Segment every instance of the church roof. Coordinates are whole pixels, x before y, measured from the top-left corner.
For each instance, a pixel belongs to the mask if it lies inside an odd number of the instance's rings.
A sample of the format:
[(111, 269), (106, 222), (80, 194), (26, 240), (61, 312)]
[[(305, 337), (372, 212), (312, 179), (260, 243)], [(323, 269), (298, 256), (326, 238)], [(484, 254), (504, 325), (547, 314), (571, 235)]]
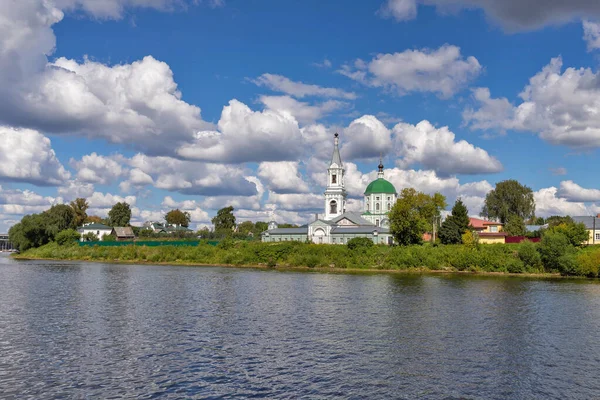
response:
[(389, 229), (380, 227), (372, 226), (361, 226), (359, 227), (336, 227), (331, 230), (331, 234), (365, 234), (372, 233), (376, 231), (380, 234), (386, 234), (390, 233)]
[(396, 190), (393, 184), (383, 178), (379, 178), (369, 184), (366, 189), (364, 194), (367, 195), (376, 193), (391, 194), (397, 194)]
[(362, 217), (360, 213), (356, 212), (346, 212), (330, 221), (334, 225), (338, 223), (343, 219), (347, 219), (357, 225), (371, 225), (375, 226), (371, 222), (363, 218)]
[(331, 164), (337, 164), (340, 168), (342, 165), (342, 163), (338, 145), (338, 135), (337, 133), (333, 136), (335, 136), (334, 146), (334, 150), (332, 158)]

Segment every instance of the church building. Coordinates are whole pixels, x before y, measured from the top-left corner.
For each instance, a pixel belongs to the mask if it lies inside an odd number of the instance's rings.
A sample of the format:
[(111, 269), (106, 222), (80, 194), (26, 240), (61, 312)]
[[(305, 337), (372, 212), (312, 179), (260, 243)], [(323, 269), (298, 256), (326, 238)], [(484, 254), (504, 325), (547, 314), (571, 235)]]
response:
[(378, 178), (369, 184), (364, 193), (363, 212), (346, 212), (347, 193), (345, 187), (345, 171), (339, 151), (339, 136), (336, 132), (334, 136), (334, 147), (332, 159), (327, 172), (327, 187), (324, 194), (324, 218), (317, 218), (307, 225), (296, 228), (278, 228), (276, 222), (269, 222), (269, 229), (262, 234), (262, 242), (301, 241), (309, 241), (319, 244), (345, 244), (351, 239), (357, 237), (368, 237), (376, 244), (393, 244), (393, 239), (389, 229), (389, 221), (388, 214), (397, 199), (397, 193), (393, 185), (384, 178), (384, 166), (380, 160)]

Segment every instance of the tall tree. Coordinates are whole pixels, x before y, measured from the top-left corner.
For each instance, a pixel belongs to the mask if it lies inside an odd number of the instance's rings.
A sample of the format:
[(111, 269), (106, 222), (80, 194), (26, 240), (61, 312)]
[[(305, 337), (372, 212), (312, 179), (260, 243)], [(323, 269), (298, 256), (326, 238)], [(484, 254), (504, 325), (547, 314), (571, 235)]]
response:
[(119, 227), (124, 227), (128, 225), (130, 221), (131, 217), (131, 212), (130, 205), (125, 202), (119, 202), (114, 205), (108, 214), (110, 225), (114, 227), (114, 226)]
[(442, 209), (446, 207), (445, 197), (437, 192), (431, 196), (417, 191), (412, 188), (405, 188), (402, 191), (396, 203), (392, 208), (389, 214), (390, 225), (390, 229), (396, 241), (401, 245), (421, 244), (424, 233), (430, 229), (435, 217), (439, 217)]
[(67, 229), (73, 229), (77, 228), (75, 213), (71, 207), (65, 204), (59, 204), (53, 206), (41, 214), (45, 222), (44, 225), (50, 240), (53, 240), (56, 235), (60, 232)]
[(481, 216), (491, 219), (497, 219), (502, 223), (506, 223), (510, 215), (516, 215), (525, 220), (534, 216), (535, 212), (535, 202), (532, 189), (526, 186), (522, 185), (516, 180), (508, 180), (497, 183), (495, 189), (487, 194)]
[(255, 224), (251, 221), (244, 221), (238, 225), (238, 232), (243, 234), (247, 235), (254, 230), (255, 226)]
[(439, 237), (443, 244), (458, 244), (462, 243), (462, 235), (469, 229), (470, 221), (468, 214), (468, 210), (460, 198), (456, 200), (454, 207), (453, 206), (451, 215), (447, 217), (443, 224), (441, 226), (439, 233)]
[(506, 222), (504, 226), (504, 231), (508, 233), (508, 235), (513, 236), (523, 236), (527, 233), (525, 224), (523, 220), (520, 216), (513, 214), (508, 217)]
[(189, 212), (184, 212), (178, 209), (175, 209), (170, 211), (165, 215), (165, 219), (167, 223), (175, 225), (180, 225), (187, 228), (189, 225), (191, 217)]
[(73, 210), (75, 217), (76, 226), (81, 226), (86, 220), (88, 216), (86, 212), (89, 207), (87, 200), (83, 198), (77, 198), (69, 204)]
[(235, 226), (236, 222), (236, 219), (233, 213), (234, 208), (231, 206), (220, 209), (217, 214), (211, 221), (215, 227), (215, 232), (224, 232), (226, 231), (231, 232)]
[(255, 223), (254, 231), (253, 231), (255, 235), (259, 235), (263, 232), (267, 230), (268, 230), (268, 223), (259, 221)]

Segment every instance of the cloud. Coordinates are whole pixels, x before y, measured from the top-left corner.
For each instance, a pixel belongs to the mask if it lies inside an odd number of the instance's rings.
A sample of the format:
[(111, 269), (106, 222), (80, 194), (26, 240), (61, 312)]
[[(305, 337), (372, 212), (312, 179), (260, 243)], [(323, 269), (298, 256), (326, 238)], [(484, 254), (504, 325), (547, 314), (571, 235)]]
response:
[(384, 126), (377, 118), (371, 115), (365, 115), (351, 122), (349, 126), (344, 129), (340, 138), (342, 141), (342, 160), (351, 160), (377, 157), (382, 153), (387, 153), (392, 145), (391, 131)]
[(190, 223), (210, 223), (210, 218), (207, 212), (203, 210), (197, 202), (192, 200), (175, 201), (172, 197), (168, 196), (163, 199), (162, 206), (166, 209), (179, 209), (186, 212), (190, 213)]
[(152, 1), (137, 0), (127, 1), (67, 1), (52, 2), (36, 0), (24, 2), (10, 2), (0, 6), (0, 15), (4, 16), (0, 29), (0, 123), (36, 129), (48, 133), (78, 135), (103, 139), (116, 143), (126, 143), (143, 150), (161, 154), (172, 154), (175, 147), (192, 140), (196, 131), (210, 129), (212, 125), (202, 120), (199, 108), (183, 101), (168, 65), (149, 56), (129, 64), (109, 66), (85, 58), (82, 63), (62, 57), (49, 64), (47, 57), (54, 52), (56, 41), (52, 27), (64, 17), (63, 9), (79, 9), (98, 17), (117, 18), (125, 6), (149, 6), (161, 9), (174, 1)]
[(64, 197), (66, 201), (71, 201), (77, 198), (87, 198), (91, 196), (94, 192), (94, 185), (89, 183), (85, 183), (76, 179), (74, 180), (70, 180), (64, 185), (59, 187), (57, 191), (60, 196)]
[(297, 146), (301, 143), (302, 139), (298, 123), (292, 115), (268, 109), (263, 111), (253, 111), (246, 105), (236, 100), (231, 100), (228, 106), (224, 107), (218, 125), (219, 131), (202, 131), (196, 134), (193, 144), (180, 147), (177, 151), (178, 156), (190, 159), (214, 162), (236, 163), (270, 161), (285, 161), (297, 159)]
[(130, 179), (124, 182), (121, 188), (138, 187), (153, 182), (154, 186), (159, 189), (174, 191), (190, 195), (232, 195), (251, 196), (257, 193), (256, 185), (244, 174), (244, 170), (235, 166), (179, 160), (169, 157), (152, 157), (139, 153), (127, 161), (134, 172), (130, 173)]
[(557, 215), (561, 216), (565, 215), (576, 216), (590, 215), (590, 211), (582, 202), (571, 202), (564, 198), (557, 196), (559, 190), (555, 187), (549, 187), (534, 192), (534, 197), (536, 205), (536, 216), (547, 217)]
[(555, 168), (550, 168), (550, 172), (551, 171), (553, 175), (559, 176), (563, 176), (567, 174), (567, 169), (563, 167), (559, 167)]
[[(67, 11), (82, 11), (90, 15), (100, 19), (121, 19), (127, 7), (151, 8), (163, 11), (170, 11), (185, 7), (195, 3), (194, 1), (180, 0), (85, 0), (54, 0), (55, 4), (60, 8)], [(214, 6), (222, 4), (222, 0), (211, 0), (208, 5)]]
[(115, 157), (113, 158), (99, 155), (95, 152), (91, 153), (91, 154), (83, 156), (81, 160), (71, 159), (70, 163), (73, 168), (77, 169), (77, 173), (76, 177), (82, 182), (88, 183), (107, 184), (111, 183), (126, 172), (123, 166), (123, 162), (122, 157)]
[(57, 186), (63, 184), (70, 176), (56, 156), (49, 139), (37, 131), (29, 129), (22, 129), (0, 126), (0, 179), (10, 181), (30, 183), (39, 186)]
[[(356, 93), (348, 92), (335, 88), (323, 87), (316, 85), (293, 81), (284, 76), (280, 75), (266, 73), (251, 81), (256, 85), (266, 87), (271, 90), (284, 93), (297, 98), (312, 97), (339, 98), (350, 100), (356, 99)], [(329, 62), (329, 67), (332, 65)]]
[(533, 30), (551, 24), (560, 24), (583, 18), (600, 17), (600, 3), (594, 0), (546, 1), (529, 0), (525, 1), (514, 0), (387, 0), (379, 11), (383, 17), (392, 17), (399, 21), (404, 21), (416, 18), (419, 5), (435, 6), (438, 12), (445, 13), (461, 9), (481, 9), (492, 19), (500, 23), (506, 30), (513, 31)]
[(486, 151), (463, 140), (455, 141), (455, 134), (446, 127), (436, 128), (430, 122), (425, 120), (415, 125), (400, 123), (395, 126), (393, 130), (397, 147), (396, 154), (400, 157), (397, 161), (397, 165), (401, 167), (407, 167), (415, 164), (419, 164), (428, 169), (432, 169), (441, 175), (496, 173), (503, 170), (503, 166), (496, 158), (489, 155)]
[(322, 212), (324, 207), (324, 198), (322, 195), (314, 194), (299, 194), (295, 193), (291, 194), (281, 194), (270, 192), (268, 197), (267, 204), (270, 204), (278, 210), (282, 210), (300, 212)]
[(600, 48), (600, 24), (586, 20), (584, 20), (583, 23), (584, 35), (584, 39), (587, 44), (588, 51), (592, 51)]
[(348, 107), (348, 103), (336, 100), (329, 100), (315, 105), (311, 105), (308, 103), (298, 101), (288, 96), (261, 96), (258, 100), (262, 103), (269, 109), (281, 113), (288, 114), (299, 122), (304, 124), (311, 123), (337, 110)]
[(561, 198), (565, 199), (571, 202), (595, 202), (600, 201), (600, 189), (590, 189), (584, 188), (570, 180), (566, 181), (561, 181), (559, 189), (557, 192), (557, 196)]
[(330, 60), (326, 59), (324, 59), (323, 62), (319, 63), (316, 62), (311, 64), (314, 66), (320, 68), (331, 68), (333, 64), (332, 63)]
[(136, 196), (128, 196), (124, 197), (107, 193), (95, 192), (88, 198), (87, 198), (90, 208), (97, 209), (108, 208), (108, 209), (112, 208), (115, 204), (121, 202), (125, 202), (132, 206), (136, 204), (137, 200)]
[(268, 189), (278, 193), (305, 193), (309, 192), (309, 188), (307, 184), (303, 179), (299, 171), (299, 162), (264, 162), (259, 165), (257, 174), (265, 183)]
[(514, 108), (506, 99), (490, 99), (487, 89), (476, 91), (475, 100), (479, 105), (479, 110), (467, 109), (463, 115), (466, 124), (475, 129), (492, 129), (525, 131), (535, 133), (541, 138), (553, 144), (564, 145), (576, 148), (600, 147), (600, 88), (598, 84), (600, 73), (594, 73), (590, 68), (568, 68), (562, 72), (562, 59), (559, 57), (554, 59), (537, 74), (530, 79), (529, 83), (519, 96), (523, 102)]
[(481, 73), (482, 68), (477, 59), (471, 56), (466, 59), (462, 57), (459, 47), (445, 44), (438, 49), (409, 50), (399, 53), (378, 54), (369, 63), (358, 59), (353, 66), (345, 65), (338, 72), (352, 79), (371, 87), (379, 87), (396, 93), (401, 96), (416, 92), (429, 92), (438, 94), (441, 98), (448, 98), (460, 90)]

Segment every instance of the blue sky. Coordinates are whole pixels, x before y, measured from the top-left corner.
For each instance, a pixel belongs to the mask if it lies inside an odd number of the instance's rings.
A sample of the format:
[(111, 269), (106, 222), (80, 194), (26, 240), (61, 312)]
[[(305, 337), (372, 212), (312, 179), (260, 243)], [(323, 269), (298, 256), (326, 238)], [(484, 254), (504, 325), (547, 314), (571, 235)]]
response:
[(516, 179), (535, 190), (538, 215), (585, 215), (599, 212), (600, 192), (593, 172), (600, 140), (600, 80), (597, 70), (600, 43), (599, 6), (594, 1), (580, 0), (550, 7), (541, 1), (495, 3), (485, 0), (272, 1), (188, 0), (75, 0), (33, 1), (0, 0), (0, 69), (0, 151), (4, 165), (0, 170), (0, 230), (6, 229), (25, 214), (44, 210), (48, 205), (88, 197), (92, 214), (105, 215), (114, 202), (126, 200), (133, 205), (134, 223), (161, 219), (166, 211), (177, 207), (191, 212), (193, 226), (207, 225), (220, 206), (235, 205), (237, 218), (302, 223), (322, 209), (325, 171), (331, 153), (333, 132), (340, 132), (351, 209), (360, 209), (361, 192), (375, 176), (378, 155), (383, 152), (387, 178), (400, 190), (405, 187), (445, 194), (450, 203), (462, 196), (473, 215), (478, 214), (486, 194), (499, 180)]

